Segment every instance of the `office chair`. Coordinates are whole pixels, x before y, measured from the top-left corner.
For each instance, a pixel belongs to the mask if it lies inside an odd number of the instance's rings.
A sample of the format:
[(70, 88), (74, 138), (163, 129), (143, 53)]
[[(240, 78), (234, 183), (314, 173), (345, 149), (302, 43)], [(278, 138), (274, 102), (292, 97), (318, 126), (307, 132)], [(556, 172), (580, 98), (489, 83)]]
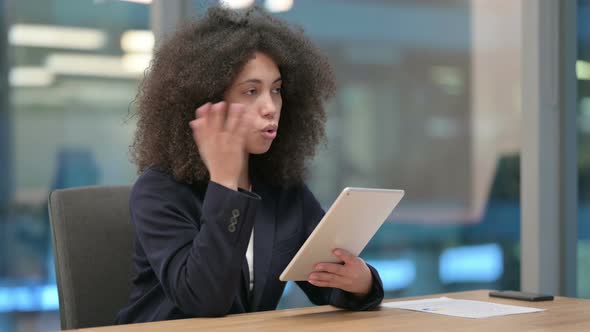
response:
[(114, 324), (117, 312), (127, 303), (131, 288), (133, 241), (133, 228), (129, 220), (128, 203), (130, 186), (93, 186), (56, 190), (51, 192), (48, 203), (53, 244), (59, 298), (61, 329), (68, 329), (101, 326)]

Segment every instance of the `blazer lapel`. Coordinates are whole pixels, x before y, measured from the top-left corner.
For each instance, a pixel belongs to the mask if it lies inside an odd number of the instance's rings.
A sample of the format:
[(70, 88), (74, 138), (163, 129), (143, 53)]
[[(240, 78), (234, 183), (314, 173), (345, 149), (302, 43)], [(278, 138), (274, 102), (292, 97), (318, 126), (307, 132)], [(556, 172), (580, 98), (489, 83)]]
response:
[(254, 279), (253, 298), (251, 304), (251, 311), (256, 311), (260, 304), (263, 294), (267, 279), (268, 271), (271, 262), (275, 231), (276, 205), (276, 197), (274, 197), (271, 187), (262, 183), (257, 182), (253, 178), (253, 191), (261, 196), (262, 202), (258, 209), (254, 227)]

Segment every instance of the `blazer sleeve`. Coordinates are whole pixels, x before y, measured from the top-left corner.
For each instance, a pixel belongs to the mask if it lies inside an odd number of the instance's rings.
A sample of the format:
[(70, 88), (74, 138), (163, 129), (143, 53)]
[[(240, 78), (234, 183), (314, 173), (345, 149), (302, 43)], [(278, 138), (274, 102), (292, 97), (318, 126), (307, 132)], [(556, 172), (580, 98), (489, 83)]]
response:
[(161, 174), (153, 175), (153, 171), (151, 176), (141, 177), (133, 188), (130, 198), (130, 213), (135, 226), (136, 236), (167, 297), (183, 312), (198, 317), (222, 316), (228, 313), (240, 286), (241, 268), (254, 222), (257, 206), (261, 198), (253, 193), (232, 190), (213, 182), (209, 182), (202, 204), (191, 191), (190, 186), (177, 183), (167, 175)]
[[(373, 284), (369, 294), (362, 299), (349, 292), (334, 288), (317, 287), (305, 281), (298, 281), (297, 284), (306, 294), (312, 303), (319, 305), (329, 304), (338, 307), (357, 311), (372, 310), (379, 306), (385, 296), (381, 279), (376, 269), (367, 264), (371, 272), (373, 279)], [(325, 213), (320, 204), (308, 188), (304, 185), (302, 193), (303, 214), (305, 229), (305, 237), (307, 238), (315, 228)]]

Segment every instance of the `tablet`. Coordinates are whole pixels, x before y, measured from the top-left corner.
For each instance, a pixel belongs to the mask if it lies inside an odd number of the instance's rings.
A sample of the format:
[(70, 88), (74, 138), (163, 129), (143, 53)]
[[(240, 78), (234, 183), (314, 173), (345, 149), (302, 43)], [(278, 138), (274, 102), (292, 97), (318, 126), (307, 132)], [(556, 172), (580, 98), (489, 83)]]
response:
[(340, 194), (311, 234), (282, 273), (279, 279), (283, 281), (300, 281), (307, 280), (310, 273), (314, 271), (314, 266), (319, 262), (341, 263), (339, 259), (332, 254), (333, 250), (337, 248), (345, 249), (354, 255), (358, 256), (372, 237), (397, 205), (404, 195), (404, 190), (398, 190), (362, 188), (355, 188), (347, 187)]

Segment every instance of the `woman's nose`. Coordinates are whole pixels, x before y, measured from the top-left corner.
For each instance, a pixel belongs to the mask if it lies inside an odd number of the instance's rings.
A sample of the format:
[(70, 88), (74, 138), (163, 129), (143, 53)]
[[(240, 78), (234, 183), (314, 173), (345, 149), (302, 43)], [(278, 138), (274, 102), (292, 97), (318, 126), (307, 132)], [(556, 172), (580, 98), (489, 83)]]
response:
[(261, 114), (264, 118), (273, 119), (275, 116), (277, 112), (277, 108), (278, 108), (273, 99), (271, 96), (267, 96), (263, 102), (261, 109)]

